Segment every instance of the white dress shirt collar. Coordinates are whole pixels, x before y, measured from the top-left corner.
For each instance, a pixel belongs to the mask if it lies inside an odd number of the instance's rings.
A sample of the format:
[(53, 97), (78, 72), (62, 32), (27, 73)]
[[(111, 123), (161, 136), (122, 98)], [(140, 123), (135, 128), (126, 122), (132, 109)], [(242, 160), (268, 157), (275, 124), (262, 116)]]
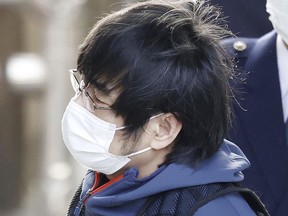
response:
[(279, 78), (281, 91), (282, 100), (283, 114), (284, 121), (285, 123), (288, 117), (288, 50), (283, 41), (279, 35), (277, 35), (276, 49), (277, 51), (277, 61)]

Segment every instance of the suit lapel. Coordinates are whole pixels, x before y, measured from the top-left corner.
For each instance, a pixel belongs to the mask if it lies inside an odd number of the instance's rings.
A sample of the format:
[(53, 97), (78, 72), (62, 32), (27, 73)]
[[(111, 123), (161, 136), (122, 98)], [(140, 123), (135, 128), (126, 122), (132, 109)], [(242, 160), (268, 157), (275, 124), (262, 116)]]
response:
[[(276, 196), (283, 193), (283, 185), (286, 185), (288, 180), (288, 150), (286, 140), (285, 125), (283, 121), (283, 115), (280, 88), (276, 55), (276, 34), (270, 34), (260, 39), (259, 39), (252, 50), (245, 67), (249, 74), (247, 80), (247, 94), (243, 103), (244, 108), (248, 110), (240, 114), (241, 123), (247, 135), (250, 147), (255, 154), (254, 157), (260, 168), (271, 189), (274, 193), (278, 200), (282, 198)], [(266, 49), (263, 51), (263, 44), (266, 44)]]

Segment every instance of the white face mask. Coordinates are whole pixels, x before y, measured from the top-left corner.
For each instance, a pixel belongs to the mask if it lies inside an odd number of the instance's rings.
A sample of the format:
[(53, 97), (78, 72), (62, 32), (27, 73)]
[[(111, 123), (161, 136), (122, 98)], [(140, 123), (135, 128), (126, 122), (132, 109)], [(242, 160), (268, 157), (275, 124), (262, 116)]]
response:
[[(126, 127), (116, 128), (116, 125), (109, 123), (98, 118), (87, 110), (75, 102), (72, 99), (67, 107), (62, 120), (62, 131), (64, 142), (71, 154), (82, 166), (107, 175), (113, 174), (122, 168), (130, 161), (129, 157), (143, 153), (151, 149), (151, 146), (140, 151), (124, 156), (117, 156), (109, 153), (109, 149), (115, 134), (116, 130), (120, 130)], [(161, 114), (150, 119), (163, 115)]]
[(286, 44), (288, 44), (288, 1), (286, 0), (267, 0), (266, 7), (267, 12), (270, 14), (269, 18), (275, 30), (281, 37)]

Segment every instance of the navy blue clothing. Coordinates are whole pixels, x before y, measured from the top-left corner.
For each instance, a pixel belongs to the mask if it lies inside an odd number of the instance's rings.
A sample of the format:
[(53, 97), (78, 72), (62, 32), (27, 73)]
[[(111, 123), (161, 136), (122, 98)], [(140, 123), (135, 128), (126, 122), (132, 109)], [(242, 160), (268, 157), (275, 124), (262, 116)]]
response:
[[(236, 102), (234, 107), (235, 116), (232, 128), (229, 137), (233, 142), (237, 143), (250, 160), (252, 165), (245, 173), (244, 185), (256, 191), (272, 216), (288, 216), (288, 147), (286, 141), (286, 135), (283, 114), (276, 52), (276, 32), (273, 31), (258, 39), (244, 38), (233, 38), (223, 41), (230, 53), (235, 57), (238, 62), (238, 68), (242, 69), (242, 72), (246, 78), (245, 83), (240, 84), (237, 88), (241, 94), (238, 100), (242, 107), (241, 109)], [(240, 51), (234, 50), (233, 45), (237, 41), (244, 41), (247, 45), (247, 49)]]
[(224, 14), (228, 24), (229, 29), (236, 35), (239, 37), (259, 37), (267, 33), (273, 29), (272, 25), (268, 18), (268, 14), (266, 11), (265, 3), (266, 5), (266, 0), (210, 0), (211, 3), (217, 5), (222, 6)]
[[(93, 172), (88, 173), (84, 179), (82, 189), (81, 197), (85, 199), (87, 191), (93, 189), (92, 195), (85, 200), (86, 215), (117, 216), (133, 216), (143, 208), (148, 197), (164, 191), (180, 188), (218, 182), (238, 182), (242, 181), (244, 177), (242, 171), (250, 165), (249, 161), (238, 147), (229, 141), (224, 141), (220, 149), (213, 157), (202, 162), (195, 168), (192, 168), (185, 165), (175, 164), (163, 165), (156, 171), (149, 176), (142, 178), (137, 178), (138, 172), (136, 168), (131, 168), (122, 176), (109, 182), (104, 175)], [(250, 216), (255, 216), (255, 214), (240, 194), (236, 193), (226, 195), (222, 196), (210, 202), (202, 207), (196, 212), (195, 216), (209, 216), (213, 215), (230, 216), (237, 216), (241, 215)], [(106, 182), (101, 184), (101, 180)]]

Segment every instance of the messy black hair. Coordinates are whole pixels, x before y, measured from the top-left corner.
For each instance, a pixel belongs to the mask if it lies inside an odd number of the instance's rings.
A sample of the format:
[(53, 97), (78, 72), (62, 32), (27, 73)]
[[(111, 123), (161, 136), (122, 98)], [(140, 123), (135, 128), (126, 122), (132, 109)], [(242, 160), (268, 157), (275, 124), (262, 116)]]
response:
[(116, 114), (122, 116), (125, 121), (125, 125), (131, 125), (127, 129), (130, 134), (136, 133), (147, 121), (150, 117), (158, 113), (173, 113), (178, 120), (182, 122), (182, 128), (175, 141), (173, 149), (166, 159), (166, 163), (174, 162), (191, 165), (214, 154), (220, 146), (226, 133), (230, 120), (230, 91), (228, 79), (233, 75), (233, 66), (221, 45), (219, 41), (229, 33), (223, 27), (221, 14), (218, 9), (204, 1), (146, 1), (141, 3), (137, 3), (106, 16), (95, 25), (80, 48), (77, 68), (90, 84), (101, 83), (100, 90), (108, 92), (116, 89), (120, 90), (120, 94), (112, 107)]

